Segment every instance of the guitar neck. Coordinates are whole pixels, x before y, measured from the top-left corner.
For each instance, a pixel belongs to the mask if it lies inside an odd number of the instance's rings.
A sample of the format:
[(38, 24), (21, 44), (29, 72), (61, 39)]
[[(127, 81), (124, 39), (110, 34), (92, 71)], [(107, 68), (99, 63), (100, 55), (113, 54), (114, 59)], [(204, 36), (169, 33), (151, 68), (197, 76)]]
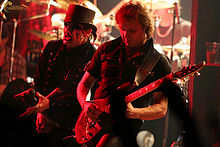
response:
[(125, 102), (128, 103), (133, 101), (152, 91), (161, 86), (164, 80), (169, 80), (173, 79), (173, 74), (171, 73), (166, 76), (144, 87), (132, 93), (131, 93), (125, 97)]

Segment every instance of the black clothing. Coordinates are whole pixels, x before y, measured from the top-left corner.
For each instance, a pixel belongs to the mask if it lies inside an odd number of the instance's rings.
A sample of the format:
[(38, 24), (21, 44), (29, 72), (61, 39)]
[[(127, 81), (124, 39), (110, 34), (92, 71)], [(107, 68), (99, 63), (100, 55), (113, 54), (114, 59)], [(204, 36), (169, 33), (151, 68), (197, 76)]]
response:
[[(62, 42), (64, 40), (60, 40), (56, 41), (50, 41), (46, 46), (43, 53), (40, 58), (39, 67), (35, 77), (35, 89), (45, 96), (46, 96), (56, 88), (59, 87), (64, 92), (55, 96), (50, 99), (50, 105), (49, 109), (45, 111), (48, 116), (60, 126), (51, 132), (51, 135), (55, 136), (59, 135), (58, 140), (69, 135), (68, 132), (71, 132), (75, 125), (77, 119), (81, 111), (81, 107), (77, 100), (76, 95), (76, 90), (78, 83), (81, 79), (84, 73), (84, 68), (90, 60), (95, 52), (95, 48), (88, 42), (78, 47), (68, 50), (66, 46)], [(62, 129), (65, 134), (62, 137)], [(56, 144), (57, 145), (55, 140), (51, 140)], [(70, 139), (75, 140), (74, 137)]]
[[(96, 91), (94, 99), (104, 98), (109, 97), (110, 93), (108, 93), (108, 87), (113, 87), (112, 85), (120, 86), (122, 84), (128, 82), (133, 82), (135, 77), (135, 74), (139, 66), (141, 65), (142, 61), (149, 50), (154, 50), (153, 46), (153, 42), (151, 38), (144, 46), (142, 51), (137, 56), (133, 57), (130, 59), (126, 59), (125, 46), (126, 45), (122, 42), (121, 38), (118, 38), (114, 40), (109, 42), (104, 43), (95, 53), (93, 58), (90, 63), (87, 67), (86, 70), (94, 77), (98, 79), (99, 88)], [(155, 66), (152, 71), (153, 74), (148, 76), (144, 82), (139, 86), (146, 85), (170, 73), (170, 67), (168, 59), (163, 55), (162, 56), (159, 60)]]
[[(110, 98), (110, 102), (113, 97), (111, 97), (114, 90), (119, 86), (124, 83), (129, 82), (134, 83), (135, 74), (149, 50), (157, 51), (153, 47), (153, 40), (151, 39), (147, 41), (140, 52), (131, 58), (127, 60), (126, 51), (126, 47), (121, 38), (120, 37), (112, 41), (107, 42), (100, 46), (94, 55), (90, 63), (86, 69), (90, 74), (98, 80), (98, 87), (95, 93), (94, 99)], [(145, 80), (139, 85), (137, 89), (138, 89), (162, 77), (163, 77), (171, 72), (170, 65), (167, 57), (162, 55), (159, 60), (154, 67), (151, 74), (147, 76)], [(132, 102), (133, 106), (139, 108), (148, 106), (151, 93), (143, 98), (138, 99)], [(135, 138), (140, 128), (140, 120), (133, 120), (133, 118), (131, 122), (133, 127), (128, 129), (133, 129), (134, 136)], [(123, 106), (116, 109), (116, 116), (118, 111), (123, 107)], [(125, 127), (122, 123), (119, 120), (118, 123)], [(116, 103), (120, 101), (116, 98)], [(121, 121), (127, 121), (126, 119)], [(124, 131), (128, 131), (125, 128)], [(125, 133), (126, 136), (129, 133)], [(121, 128), (117, 128), (120, 130)]]
[(57, 87), (59, 87), (63, 90), (68, 91), (74, 90), (75, 87), (76, 89), (77, 84), (84, 72), (83, 70), (85, 65), (89, 62), (93, 55), (95, 51), (95, 48), (88, 42), (80, 46), (75, 48), (68, 51), (67, 50), (66, 46), (62, 43), (62, 39), (58, 41), (50, 41), (46, 46), (43, 53), (40, 58), (39, 67), (38, 71), (35, 76), (35, 89), (45, 95), (49, 94), (52, 91)]

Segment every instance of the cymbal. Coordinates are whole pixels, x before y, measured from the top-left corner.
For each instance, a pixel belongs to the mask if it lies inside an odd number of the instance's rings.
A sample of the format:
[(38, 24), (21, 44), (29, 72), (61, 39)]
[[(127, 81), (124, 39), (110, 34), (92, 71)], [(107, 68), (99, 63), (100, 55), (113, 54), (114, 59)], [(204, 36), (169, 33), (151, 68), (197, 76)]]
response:
[[(182, 53), (187, 53), (185, 52), (189, 53), (190, 51), (190, 45), (184, 45), (177, 43), (179, 44), (174, 45), (173, 48), (175, 51)], [(162, 48), (162, 50), (167, 51), (169, 51), (167, 52), (171, 51), (172, 46), (171, 46), (167, 45), (169, 46), (161, 46)]]
[(174, 7), (174, 4), (175, 0), (143, 0), (145, 1), (141, 0), (137, 0), (137, 1), (141, 1), (144, 5), (147, 5), (145, 6), (151, 10), (160, 9), (170, 8)]
[(107, 26), (115, 26), (115, 20), (113, 15), (105, 15), (98, 17), (94, 19), (94, 24), (97, 25), (95, 24), (100, 24), (100, 23)]
[(77, 4), (79, 3), (75, 0), (70, 1), (72, 0), (56, 0), (59, 5), (64, 9), (67, 10), (70, 3), (71, 4)]
[(17, 21), (20, 22), (32, 20), (42, 18), (48, 16), (45, 14), (40, 14), (38, 15), (33, 16), (26, 18), (24, 18)]
[(96, 7), (98, 6), (96, 6), (91, 2), (87, 0), (82, 0), (84, 1), (78, 0), (57, 0), (57, 2), (63, 9), (67, 10), (69, 5), (70, 4), (74, 4), (81, 5), (90, 9), (96, 12), (95, 14), (94, 23), (95, 24), (99, 22), (100, 22), (98, 18), (102, 16), (103, 15), (101, 11)]
[(64, 13), (56, 13), (54, 14), (53, 14), (51, 18), (52, 26), (53, 27), (58, 27), (63, 28), (64, 26), (64, 21), (66, 14)]
[[(114, 17), (117, 11), (124, 3), (128, 2), (128, 0), (123, 0), (121, 1), (112, 9), (106, 14), (102, 16), (96, 18), (94, 21), (95, 25), (97, 23), (102, 23), (106, 25), (116, 26), (115, 25)], [(175, 0), (136, 0), (139, 1), (145, 5), (146, 5), (146, 7), (153, 10), (155, 9), (159, 9), (170, 8), (174, 6), (173, 4)]]
[(41, 5), (48, 5), (50, 1), (50, 4), (56, 7), (62, 8), (62, 6), (56, 2), (52, 0), (51, 1), (49, 0), (44, 0), (40, 1), (36, 0), (25, 0), (26, 2), (30, 2), (35, 3)]
[(96, 12), (95, 17), (101, 16), (102, 14), (100, 10), (91, 2), (87, 0), (56, 0), (59, 5), (64, 9), (67, 10), (69, 6), (69, 4), (75, 4), (84, 6)]
[(29, 32), (30, 32), (36, 36), (40, 38), (45, 39), (49, 41), (51, 40), (55, 40), (58, 38), (56, 36), (48, 34), (49, 33), (45, 33), (37, 30), (29, 29), (28, 28)]
[[(63, 9), (67, 10), (70, 3), (73, 4), (73, 3), (76, 4), (84, 6), (96, 12), (95, 15), (95, 17), (93, 21), (94, 25), (96, 25), (97, 27), (98, 30), (100, 28), (97, 25), (99, 23), (107, 24), (107, 22), (110, 22), (106, 20), (108, 19), (102, 18), (103, 13), (102, 15), (102, 13), (94, 4), (89, 1), (85, 0), (80, 3), (79, 1), (75, 0), (57, 0), (58, 4), (62, 6), (63, 8)], [(52, 23), (52, 26), (59, 27), (63, 28), (64, 24), (63, 25), (63, 21), (65, 18), (65, 14), (61, 13), (57, 13), (53, 15), (51, 19)]]
[(97, 17), (94, 21), (95, 24), (100, 23), (107, 25), (114, 26), (115, 26), (115, 22), (114, 18), (117, 11), (117, 10), (127, 1), (123, 0), (121, 1), (113, 8), (106, 14), (102, 16)]
[(103, 15), (101, 11), (96, 7), (98, 6), (96, 6), (92, 3), (90, 1), (84, 0), (83, 3), (86, 7), (96, 12), (95, 14), (95, 18), (99, 17)]
[(66, 11), (68, 8), (69, 4), (75, 4), (84, 6), (96, 12), (95, 14), (95, 18), (101, 16), (102, 16), (102, 12), (96, 7), (98, 6), (96, 6), (91, 2), (87, 0), (82, 0), (84, 1), (80, 0), (57, 0), (58, 4), (60, 4)]

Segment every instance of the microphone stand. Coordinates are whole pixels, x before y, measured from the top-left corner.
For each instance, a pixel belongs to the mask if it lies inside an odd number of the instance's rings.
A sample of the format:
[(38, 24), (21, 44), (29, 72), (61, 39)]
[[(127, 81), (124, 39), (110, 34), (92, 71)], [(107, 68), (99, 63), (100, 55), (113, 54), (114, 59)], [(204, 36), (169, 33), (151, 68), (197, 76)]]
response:
[(2, 12), (4, 8), (6, 3), (7, 3), (8, 0), (4, 0), (4, 1), (1, 6), (0, 11), (0, 28), (1, 26), (0, 33), (0, 42), (1, 44), (2, 36), (3, 24), (3, 20), (7, 18), (6, 17), (4, 13)]
[(1, 44), (2, 36), (3, 24), (3, 16), (1, 14), (0, 19), (0, 42)]
[[(173, 20), (173, 26), (172, 33), (171, 48), (171, 53), (170, 57), (171, 63), (172, 66), (173, 59), (173, 55), (174, 47), (173, 49), (174, 43), (175, 29), (176, 15), (178, 19), (178, 24), (179, 22), (179, 17), (177, 16), (178, 14), (177, 8), (177, 4), (175, 1), (174, 5)], [(169, 124), (168, 126), (169, 118), (169, 110), (168, 108), (167, 113), (165, 119), (164, 135), (163, 139), (163, 143), (162, 147), (166, 147), (167, 142), (168, 130)]]
[(171, 53), (170, 57), (171, 63), (172, 65), (173, 59), (173, 55), (174, 47), (173, 49), (174, 43), (175, 29), (175, 24), (176, 16), (176, 12), (174, 12), (173, 23), (172, 37), (171, 44)]
[[(14, 53), (15, 39), (15, 34), (17, 26), (17, 22), (15, 18), (13, 21), (14, 21), (14, 25), (13, 36), (12, 47), (10, 57), (10, 61), (9, 76), (9, 82), (11, 82), (13, 78), (12, 72), (13, 68), (14, 57)], [(0, 44), (2, 40), (3, 21), (5, 18), (6, 20), (6, 17), (3, 12), (2, 12), (8, 0), (4, 0), (0, 9), (0, 22), (1, 20), (0, 25), (1, 25), (0, 34)]]
[(171, 57), (170, 55), (171, 65), (173, 61), (173, 53), (174, 47), (173, 49), (174, 43), (174, 39), (175, 31), (175, 27), (176, 17), (178, 21), (178, 25), (179, 23), (179, 14), (177, 8), (177, 4), (175, 1), (174, 6), (173, 21), (173, 27), (172, 34), (171, 49)]
[(14, 53), (15, 43), (16, 33), (17, 25), (18, 23), (16, 19), (13, 19), (14, 24), (13, 35), (12, 45), (10, 57), (10, 64), (9, 79), (9, 84), (13, 79), (13, 69), (14, 57)]

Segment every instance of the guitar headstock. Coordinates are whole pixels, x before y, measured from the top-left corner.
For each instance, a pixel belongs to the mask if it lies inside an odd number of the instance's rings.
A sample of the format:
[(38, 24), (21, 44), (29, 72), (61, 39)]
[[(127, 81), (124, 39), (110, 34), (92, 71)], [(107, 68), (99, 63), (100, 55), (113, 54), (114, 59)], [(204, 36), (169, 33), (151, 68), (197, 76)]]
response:
[(199, 64), (194, 65), (190, 65), (186, 67), (184, 67), (180, 70), (174, 73), (173, 74), (173, 78), (176, 79), (176, 78), (179, 79), (185, 78), (191, 75), (197, 74), (198, 75), (199, 75), (198, 71), (200, 70), (205, 66), (206, 62), (204, 61)]

